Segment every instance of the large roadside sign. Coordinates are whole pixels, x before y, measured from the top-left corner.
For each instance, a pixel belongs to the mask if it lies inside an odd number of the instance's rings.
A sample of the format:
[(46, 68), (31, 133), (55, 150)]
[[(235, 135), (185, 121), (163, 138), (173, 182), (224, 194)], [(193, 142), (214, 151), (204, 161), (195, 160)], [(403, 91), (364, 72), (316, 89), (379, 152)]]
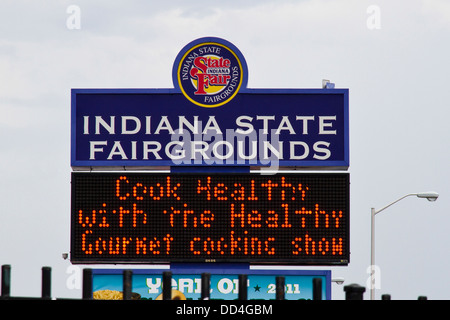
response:
[(244, 58), (238, 49), (225, 40), (214, 38), (201, 38), (187, 45), (179, 54), (173, 66), (174, 89), (72, 89), (71, 166), (75, 169), (94, 167), (113, 168), (128, 168), (212, 165), (219, 166), (287, 167), (298, 167), (306, 169), (347, 169), (349, 165), (349, 144), (348, 89), (247, 89), (247, 66)]
[[(313, 265), (347, 265), (349, 261), (349, 174), (345, 172), (349, 166), (349, 89), (247, 89), (248, 75), (247, 64), (241, 52), (231, 43), (222, 39), (209, 37), (195, 40), (185, 46), (176, 57), (172, 70), (173, 88), (161, 89), (120, 89), (80, 88), (71, 90), (71, 164), (72, 170), (71, 263), (135, 263), (218, 262)], [(295, 173), (277, 173), (278, 169), (295, 169)]]

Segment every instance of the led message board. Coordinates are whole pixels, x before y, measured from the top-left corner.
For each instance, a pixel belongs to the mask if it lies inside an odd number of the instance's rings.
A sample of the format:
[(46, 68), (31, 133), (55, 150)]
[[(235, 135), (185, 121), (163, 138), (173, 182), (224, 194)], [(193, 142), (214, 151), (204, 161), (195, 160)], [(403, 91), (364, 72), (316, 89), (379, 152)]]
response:
[(100, 173), (72, 172), (71, 263), (155, 263), (178, 262), (225, 262), (280, 263), (330, 265), (346, 265), (349, 261), (349, 173), (315, 173), (263, 175), (250, 173), (244, 174), (223, 173), (217, 174), (191, 173)]

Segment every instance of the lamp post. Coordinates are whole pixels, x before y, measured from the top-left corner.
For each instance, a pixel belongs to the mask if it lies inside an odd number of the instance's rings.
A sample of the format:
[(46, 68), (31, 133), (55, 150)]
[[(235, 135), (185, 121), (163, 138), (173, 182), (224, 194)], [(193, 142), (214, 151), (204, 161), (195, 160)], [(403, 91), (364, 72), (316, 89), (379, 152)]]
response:
[(371, 295), (370, 293), (371, 300), (374, 300), (375, 290), (374, 284), (375, 278), (374, 279), (375, 265), (375, 215), (384, 210), (403, 199), (410, 196), (416, 196), (419, 198), (425, 198), (429, 201), (436, 201), (439, 195), (438, 193), (434, 192), (425, 192), (421, 193), (413, 193), (405, 195), (402, 197), (387, 205), (380, 209), (376, 210), (375, 208), (371, 208)]

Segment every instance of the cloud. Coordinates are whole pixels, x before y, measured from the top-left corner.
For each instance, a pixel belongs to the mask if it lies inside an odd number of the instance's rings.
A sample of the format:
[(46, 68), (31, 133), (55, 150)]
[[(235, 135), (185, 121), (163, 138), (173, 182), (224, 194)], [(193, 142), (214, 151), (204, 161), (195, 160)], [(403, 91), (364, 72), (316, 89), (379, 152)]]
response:
[(450, 27), (450, 2), (445, 0), (423, 0), (421, 9), (424, 14), (428, 16), (428, 20), (433, 27), (437, 28), (444, 28), (448, 30)]

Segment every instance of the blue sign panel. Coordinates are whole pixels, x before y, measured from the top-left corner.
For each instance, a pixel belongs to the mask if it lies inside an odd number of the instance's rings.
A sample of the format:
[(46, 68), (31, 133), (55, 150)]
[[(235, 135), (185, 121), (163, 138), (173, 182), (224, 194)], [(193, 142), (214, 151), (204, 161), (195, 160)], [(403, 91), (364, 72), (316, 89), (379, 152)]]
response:
[(349, 164), (348, 131), (348, 89), (292, 89), (282, 90), (244, 89), (231, 101), (221, 107), (207, 108), (195, 105), (174, 89), (72, 89), (72, 166), (127, 166), (131, 167), (150, 166), (205, 165), (264, 166), (332, 167), (345, 170)]
[[(276, 300), (276, 276), (283, 276), (285, 280), (285, 300), (313, 300), (313, 278), (322, 278), (322, 300), (331, 300), (331, 270), (247, 270), (243, 274), (247, 274), (247, 294), (248, 300)], [(169, 270), (151, 269), (134, 269), (132, 277), (132, 299), (162, 300), (162, 273)], [(121, 299), (123, 288), (122, 269), (93, 269), (93, 293), (94, 299)], [(201, 275), (185, 270), (172, 270), (172, 298), (179, 300), (201, 300)], [(221, 273), (216, 270), (207, 270), (211, 273), (210, 282), (210, 300), (234, 300), (238, 299), (238, 273), (234, 270), (225, 270)]]

